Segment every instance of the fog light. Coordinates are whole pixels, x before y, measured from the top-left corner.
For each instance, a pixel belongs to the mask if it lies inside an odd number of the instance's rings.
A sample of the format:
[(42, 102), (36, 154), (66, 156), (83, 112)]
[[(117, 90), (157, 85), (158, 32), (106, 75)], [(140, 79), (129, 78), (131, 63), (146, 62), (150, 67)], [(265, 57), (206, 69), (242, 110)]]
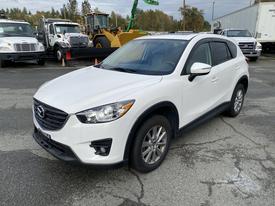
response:
[(103, 156), (107, 156), (109, 155), (112, 143), (112, 139), (110, 138), (107, 139), (92, 141), (90, 147), (94, 148), (96, 152), (94, 153), (97, 155)]

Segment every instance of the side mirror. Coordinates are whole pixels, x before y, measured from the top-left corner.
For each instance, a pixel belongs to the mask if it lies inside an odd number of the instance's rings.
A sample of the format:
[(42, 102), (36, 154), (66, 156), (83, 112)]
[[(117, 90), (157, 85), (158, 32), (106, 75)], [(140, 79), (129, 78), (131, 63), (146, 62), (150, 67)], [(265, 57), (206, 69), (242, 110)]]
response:
[(198, 62), (194, 63), (191, 67), (190, 72), (191, 73), (189, 77), (189, 81), (193, 81), (194, 80), (196, 76), (200, 76), (209, 74), (211, 70), (211, 65), (210, 65), (203, 63), (199, 63)]

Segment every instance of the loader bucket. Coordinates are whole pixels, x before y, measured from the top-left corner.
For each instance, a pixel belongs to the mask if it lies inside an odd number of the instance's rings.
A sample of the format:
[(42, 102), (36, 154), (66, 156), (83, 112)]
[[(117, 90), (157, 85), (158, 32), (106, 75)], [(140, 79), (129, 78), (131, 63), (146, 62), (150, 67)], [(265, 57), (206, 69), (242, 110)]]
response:
[(122, 32), (116, 35), (111, 43), (111, 47), (120, 47), (132, 40), (142, 36), (148, 35), (146, 34), (148, 33), (137, 30), (131, 30), (128, 32)]

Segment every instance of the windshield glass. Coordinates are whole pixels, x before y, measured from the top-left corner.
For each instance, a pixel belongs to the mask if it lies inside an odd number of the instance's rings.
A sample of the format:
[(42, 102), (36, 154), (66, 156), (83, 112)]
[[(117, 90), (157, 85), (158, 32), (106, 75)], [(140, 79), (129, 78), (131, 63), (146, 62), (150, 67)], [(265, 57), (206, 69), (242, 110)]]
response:
[(247, 30), (230, 30), (228, 31), (227, 32), (227, 36), (230, 37), (252, 37), (251, 33)]
[(0, 37), (13, 37), (17, 36), (22, 37), (32, 37), (33, 35), (33, 31), (30, 25), (29, 24), (21, 23), (0, 23)]
[(95, 16), (95, 26), (99, 26), (101, 28), (107, 28), (108, 26), (108, 20), (107, 22), (108, 17), (104, 15), (97, 15), (99, 16)]
[(172, 73), (175, 69), (182, 54), (187, 45), (187, 41), (179, 40), (156, 39), (152, 40), (136, 40), (132, 41), (121, 48), (107, 58), (100, 66), (104, 69), (117, 70), (117, 71), (133, 73), (153, 75), (163, 75)]
[(78, 25), (69, 25), (63, 24), (65, 25), (60, 24), (56, 24), (55, 26), (56, 32), (57, 34), (72, 33), (80, 33), (80, 29)]

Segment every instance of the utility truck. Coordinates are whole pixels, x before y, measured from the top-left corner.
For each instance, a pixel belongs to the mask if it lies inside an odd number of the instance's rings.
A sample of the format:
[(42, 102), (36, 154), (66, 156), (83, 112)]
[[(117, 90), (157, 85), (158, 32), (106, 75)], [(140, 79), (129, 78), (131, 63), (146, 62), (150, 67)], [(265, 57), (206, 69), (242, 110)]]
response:
[(212, 30), (216, 33), (222, 30), (227, 29), (233, 28), (244, 29), (248, 30), (257, 41), (261, 43), (264, 51), (275, 50), (275, 2), (265, 2), (259, 3), (254, 5), (234, 12), (218, 18), (214, 19), (212, 23)]
[(86, 48), (92, 47), (93, 45), (89, 39), (88, 35), (82, 34), (81, 31), (80, 25), (69, 20), (63, 19), (45, 18), (41, 18), (38, 28), (38, 38), (45, 46), (48, 52), (53, 52), (57, 60), (61, 60), (65, 52), (63, 51), (80, 50)]
[(32, 60), (36, 61), (39, 65), (44, 65), (45, 62), (43, 58), (45, 50), (43, 44), (39, 43), (37, 39), (35, 38), (33, 29), (29, 23), (23, 21), (13, 20), (7, 19), (2, 13), (0, 20), (0, 67), (5, 67), (8, 61), (16, 62), (20, 62), (25, 61)]

